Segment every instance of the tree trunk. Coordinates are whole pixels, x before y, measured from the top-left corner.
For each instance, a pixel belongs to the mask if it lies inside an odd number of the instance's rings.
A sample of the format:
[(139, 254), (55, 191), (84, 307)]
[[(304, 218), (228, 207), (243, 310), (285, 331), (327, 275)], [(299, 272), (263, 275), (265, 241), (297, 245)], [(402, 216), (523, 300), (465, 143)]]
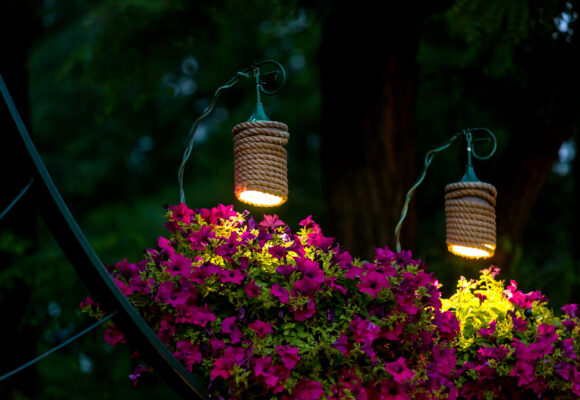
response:
[[(394, 230), (400, 215), (406, 192), (414, 181), (414, 109), (418, 76), (417, 53), (421, 17), (399, 4), (383, 3), (381, 12), (376, 5), (349, 7), (337, 2), (324, 23), (320, 59), (322, 94), (322, 163), (330, 226), (326, 230), (355, 256), (372, 258), (374, 247), (395, 246)], [(413, 247), (416, 221), (415, 209), (412, 205), (402, 231), (402, 244), (404, 248)]]

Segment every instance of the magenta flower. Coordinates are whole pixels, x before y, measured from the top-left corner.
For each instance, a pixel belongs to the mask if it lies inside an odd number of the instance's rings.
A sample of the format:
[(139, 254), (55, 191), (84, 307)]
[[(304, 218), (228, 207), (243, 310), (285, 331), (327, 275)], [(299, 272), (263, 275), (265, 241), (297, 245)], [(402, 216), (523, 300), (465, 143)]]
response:
[(104, 338), (105, 342), (111, 346), (115, 346), (117, 344), (122, 343), (120, 344), (126, 343), (126, 339), (122, 332), (118, 330), (115, 326), (110, 326), (105, 330), (104, 334)]
[(237, 285), (240, 285), (247, 275), (236, 269), (221, 269), (219, 276), (220, 281), (224, 283), (233, 283)]
[(281, 220), (280, 220), (276, 214), (272, 215), (264, 215), (264, 219), (263, 220), (259, 225), (266, 228), (269, 231), (275, 231), (277, 227), (282, 227), (286, 224)]
[(396, 260), (396, 254), (387, 247), (386, 247), (382, 249), (378, 248), (375, 249), (375, 258), (378, 264), (380, 264), (386, 266), (391, 266)]
[(556, 342), (558, 340), (558, 336), (554, 329), (556, 329), (555, 325), (543, 323), (538, 326), (539, 341), (543, 341), (551, 344), (552, 343)]
[(262, 376), (267, 386), (272, 388), (276, 386), (278, 382), (279, 378), (276, 374), (276, 368), (272, 364), (270, 355), (262, 358), (257, 358), (255, 361), (254, 372), (256, 376)]
[(474, 294), (479, 300), (480, 307), (487, 298), (487, 296), (483, 294), (479, 293), (474, 293)]
[(560, 376), (564, 379), (568, 381), (569, 380), (573, 372), (572, 365), (567, 362), (559, 362), (554, 365), (554, 372)]
[(570, 338), (562, 340), (561, 345), (562, 351), (562, 355), (570, 359), (577, 360), (578, 358), (574, 350), (574, 343), (575, 339), (573, 338)]
[(401, 323), (396, 323), (390, 330), (386, 330), (382, 335), (384, 337), (389, 340), (393, 341), (397, 341), (400, 340), (400, 336), (403, 330), (403, 324)]
[(226, 243), (216, 247), (214, 251), (218, 255), (223, 257), (228, 258), (234, 255), (238, 251), (238, 247), (240, 243), (238, 240), (238, 236), (236, 231), (231, 233), (231, 234)]
[(578, 308), (578, 304), (569, 304), (562, 306), (561, 309), (565, 314), (572, 318), (576, 318), (578, 316), (577, 314)]
[(121, 280), (117, 278), (114, 278), (114, 281), (116, 285), (126, 297), (132, 294), (133, 293), (133, 289), (130, 288), (126, 283)]
[(477, 352), (479, 357), (486, 360), (491, 359), (500, 361), (504, 359), (508, 355), (509, 351), (506, 345), (502, 345), (498, 347), (490, 347), (482, 346)]
[(329, 286), (334, 290), (340, 291), (344, 296), (347, 296), (348, 291), (345, 287), (336, 283), (337, 277), (330, 277), (325, 279), (324, 284)]
[(223, 356), (217, 359), (213, 362), (214, 367), (211, 371), (210, 375), (213, 380), (220, 376), (225, 379), (229, 378), (231, 369), (236, 365), (241, 365), (246, 357), (246, 352), (243, 348), (239, 348), (227, 347), (224, 352)]
[(176, 317), (176, 321), (180, 323), (190, 323), (204, 327), (209, 323), (216, 320), (215, 314), (210, 311), (206, 303), (203, 307), (195, 306), (189, 307), (183, 310), (180, 316)]
[(579, 397), (580, 397), (580, 371), (579, 371), (576, 366), (573, 370), (572, 377), (571, 381), (572, 385), (571, 389), (573, 393), (574, 394)]
[(283, 259), (287, 255), (288, 251), (286, 247), (279, 245), (275, 245), (267, 249), (269, 253), (272, 257), (279, 259)]
[(299, 349), (295, 347), (289, 345), (284, 346), (276, 346), (276, 350), (281, 357), (284, 365), (288, 370), (292, 370), (300, 360)]
[(315, 302), (309, 297), (308, 304), (297, 307), (293, 307), (292, 312), (293, 310), (294, 317), (296, 321), (301, 322), (306, 320), (312, 317), (316, 313)]
[(380, 387), (381, 395), (380, 399), (391, 400), (411, 400), (412, 398), (411, 394), (408, 393), (404, 385), (393, 381), (387, 380), (389, 381), (382, 381)]
[(511, 280), (509, 285), (505, 291), (504, 289), (504, 294), (508, 299), (512, 303), (524, 309), (527, 309), (532, 307), (534, 301), (542, 302), (546, 302), (547, 298), (538, 291), (530, 292), (525, 294), (517, 289), (517, 281)]
[(159, 237), (158, 240), (158, 247), (167, 254), (171, 255), (175, 254), (175, 250), (171, 245), (171, 241), (163, 237)]
[(510, 374), (510, 376), (518, 378), (518, 386), (522, 387), (531, 384), (534, 380), (535, 377), (534, 372), (534, 367), (529, 361), (525, 360), (518, 360), (515, 365)]
[(493, 335), (495, 333), (497, 321), (495, 320), (491, 322), (490, 322), (488, 328), (481, 328), (478, 332), (479, 335), (485, 338), (486, 337)]
[(202, 250), (209, 245), (210, 239), (215, 238), (215, 234), (213, 231), (211, 226), (202, 225), (199, 230), (191, 233), (189, 239), (191, 243), (190, 245), (191, 249), (196, 250)]
[(138, 364), (134, 370), (133, 373), (128, 376), (130, 381), (132, 381), (132, 383), (133, 387), (137, 387), (139, 379), (140, 379), (143, 373), (152, 371), (154, 370), (150, 367), (142, 364)]
[(252, 280), (244, 286), (244, 288), (246, 295), (250, 298), (257, 297), (261, 294), (260, 287), (254, 282), (256, 281)]
[(332, 347), (340, 351), (346, 356), (348, 355), (348, 350), (347, 346), (348, 344), (348, 340), (346, 334), (343, 332), (341, 332), (338, 338), (332, 345)]
[(277, 283), (273, 284), (270, 290), (270, 294), (277, 298), (280, 302), (285, 304), (289, 302), (289, 294), (287, 290), (279, 285), (280, 284)]
[(353, 333), (353, 337), (356, 343), (371, 343), (379, 336), (380, 332), (380, 327), (374, 324), (370, 320), (359, 318), (361, 316), (355, 315), (350, 323), (350, 328)]
[(189, 258), (185, 257), (181, 254), (174, 254), (170, 256), (168, 266), (166, 270), (168, 272), (173, 276), (180, 275), (187, 277), (191, 274), (192, 262)]
[(335, 239), (332, 237), (326, 237), (321, 234), (311, 234), (311, 237), (309, 241), (309, 244), (320, 249), (324, 251), (328, 251), (332, 246), (334, 242)]
[(435, 309), (435, 314), (433, 319), (433, 323), (439, 328), (439, 331), (442, 338), (450, 340), (454, 338), (458, 333), (460, 328), (459, 323), (455, 315), (451, 311), (439, 312)]
[(273, 324), (271, 323), (267, 323), (263, 321), (259, 320), (255, 320), (254, 322), (248, 325), (248, 327), (254, 331), (258, 336), (259, 338), (263, 338), (264, 337), (268, 334), (272, 333), (274, 331), (272, 330)]
[(312, 232), (316, 233), (320, 233), (321, 231), (320, 227), (317, 223), (312, 220), (312, 215), (310, 215), (303, 220), (299, 222), (299, 225), (304, 227), (304, 228), (308, 233)]
[(361, 293), (366, 293), (375, 298), (378, 294), (383, 288), (388, 288), (389, 284), (388, 281), (384, 275), (373, 270), (368, 270), (367, 273), (360, 278), (362, 280), (357, 285)]
[(527, 325), (526, 321), (522, 318), (518, 317), (515, 315), (513, 315), (512, 318), (513, 330), (519, 332), (525, 332), (527, 329)]
[(169, 206), (169, 211), (171, 212), (170, 217), (170, 221), (175, 221), (182, 222), (186, 224), (191, 224), (191, 217), (194, 213), (194, 211), (188, 208), (184, 202), (180, 204), (175, 206)]
[(236, 326), (235, 322), (237, 318), (236, 316), (230, 316), (232, 317), (225, 318), (222, 322), (222, 330), (220, 330), (224, 333), (232, 333)]
[(392, 362), (388, 363), (385, 363), (385, 368), (388, 373), (391, 374), (395, 382), (399, 383), (403, 383), (411, 379), (415, 376), (415, 372), (407, 367), (406, 363), (406, 359), (400, 356), (397, 361)]
[(172, 281), (168, 281), (161, 283), (158, 288), (157, 291), (155, 298), (158, 301), (167, 303), (171, 298), (175, 285), (176, 284)]
[(574, 321), (570, 319), (565, 319), (567, 320), (562, 321), (562, 323), (566, 328), (567, 330), (572, 331), (578, 324)]
[(197, 344), (193, 344), (190, 340), (184, 340), (176, 343), (177, 351), (173, 353), (177, 359), (183, 361), (187, 369), (192, 372), (193, 368), (193, 364), (197, 363), (201, 364), (202, 359), (202, 355)]
[(297, 262), (297, 269), (303, 273), (303, 278), (295, 282), (294, 287), (300, 293), (307, 295), (312, 295), (315, 291), (319, 291), (321, 285), (324, 281), (324, 272), (322, 271), (317, 263), (308, 259), (299, 259)]
[(486, 269), (483, 269), (479, 271), (482, 274), (490, 274), (493, 279), (494, 277), (494, 279), (498, 276), (500, 272), (500, 268), (493, 266), (491, 266)]
[(297, 384), (292, 391), (292, 395), (293, 399), (298, 400), (317, 400), (324, 395), (324, 390), (321, 382), (315, 381), (304, 377), (300, 378)]

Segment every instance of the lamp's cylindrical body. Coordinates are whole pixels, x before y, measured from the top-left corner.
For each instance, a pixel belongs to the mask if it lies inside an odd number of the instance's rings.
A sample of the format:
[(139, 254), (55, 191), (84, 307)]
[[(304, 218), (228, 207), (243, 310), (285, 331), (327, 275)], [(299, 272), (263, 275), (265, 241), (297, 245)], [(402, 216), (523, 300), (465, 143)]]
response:
[(449, 251), (458, 255), (469, 258), (487, 258), (493, 256), (496, 246), (496, 217), (495, 210), (497, 191), (493, 185), (481, 182), (457, 182), (445, 186), (445, 193), (446, 229), (447, 236), (446, 240)]
[(288, 127), (284, 123), (272, 121), (248, 121), (237, 125), (233, 128), (235, 191), (235, 195), (240, 201), (259, 206), (275, 206), (283, 203), (287, 200), (288, 194), (287, 169), (287, 154), (284, 147), (287, 143), (289, 138)]

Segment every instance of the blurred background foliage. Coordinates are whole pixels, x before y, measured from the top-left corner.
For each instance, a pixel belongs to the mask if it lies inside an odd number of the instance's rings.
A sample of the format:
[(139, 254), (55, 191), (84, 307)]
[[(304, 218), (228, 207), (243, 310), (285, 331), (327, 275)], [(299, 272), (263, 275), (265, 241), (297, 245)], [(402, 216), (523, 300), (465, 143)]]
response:
[[(290, 196), (286, 204), (274, 210), (248, 208), (258, 218), (265, 212), (277, 214), (295, 230), (299, 221), (310, 214), (330, 234), (337, 235), (324, 189), (320, 114), (321, 88), (320, 50), (325, 22), (337, 4), (321, 1), (225, 0), (218, 1), (154, 0), (31, 0), (6, 4), (1, 19), (8, 23), (18, 11), (29, 24), (4, 24), (13, 30), (2, 35), (11, 48), (26, 47), (26, 81), (22, 85), (29, 99), (17, 105), (26, 111), (26, 122), (56, 184), (98, 255), (106, 263), (139, 259), (143, 249), (153, 246), (163, 233), (163, 205), (178, 203), (177, 172), (189, 127), (210, 100), (216, 88), (253, 61), (271, 58), (280, 61), (288, 71), (287, 84), (278, 95), (262, 99), (269, 117), (289, 124), (291, 137), (288, 149)], [(567, 1), (546, 1), (542, 7), (527, 1), (457, 1), (408, 12), (419, 20), (417, 32), (399, 32), (417, 36), (417, 77), (414, 122), (414, 164), (398, 167), (419, 172), (425, 153), (462, 128), (477, 125), (492, 128), (499, 140), (498, 154), (491, 161), (475, 164), (481, 179), (498, 185), (500, 205), (503, 190), (525, 180), (514, 173), (533, 173), (518, 157), (546, 148), (544, 158), (550, 162), (545, 181), (536, 180), (529, 215), (517, 219), (524, 227), (518, 240), (500, 239), (506, 254), (503, 278), (517, 280), (524, 291), (542, 289), (555, 307), (580, 300), (578, 233), (580, 224), (577, 137), (580, 114), (577, 21), (577, 7)], [(21, 214), (16, 223), (30, 217), (24, 230), (0, 226), (0, 304), (3, 312), (13, 311), (15, 322), (5, 329), (0, 369), (5, 372), (63, 340), (90, 323), (78, 310), (78, 303), (89, 295), (45, 228), (35, 217)], [(101, 329), (45, 360), (25, 374), (0, 384), (1, 398), (28, 399), (91, 399), (174, 398), (170, 388), (158, 379), (150, 379), (134, 391), (127, 378), (131, 363), (129, 349), (109, 349), (103, 342)], [(230, 204), (245, 210), (234, 198), (231, 127), (249, 117), (256, 99), (252, 80), (243, 80), (222, 95), (213, 114), (201, 124), (185, 176), (187, 202), (191, 208)], [(416, 227), (412, 249), (440, 279), (449, 295), (459, 275), (473, 277), (490, 262), (460, 260), (447, 254), (444, 242), (445, 228), (443, 202), (443, 185), (461, 179), (465, 161), (464, 146), (459, 144), (437, 157), (415, 199)], [(356, 86), (359, 78), (350, 71), (367, 60), (352, 57), (346, 46), (342, 61), (332, 66), (343, 75), (336, 87)], [(552, 136), (546, 125), (561, 133), (555, 150), (548, 151), (541, 138)], [(340, 28), (355, 35), (365, 21), (344, 21)], [(381, 36), (365, 38), (377, 53), (383, 51)], [(367, 250), (354, 255), (367, 258), (373, 247), (392, 243), (362, 243)], [(379, 12), (371, 1), (358, 5), (370, 14)], [(2, 204), (7, 204), (17, 189), (2, 191)], [(1, 71), (13, 91), (5, 57)], [(345, 96), (334, 100), (353, 104), (359, 99)], [(336, 132), (337, 140), (348, 135), (356, 138), (357, 132)], [(392, 190), (405, 192), (412, 182)]]

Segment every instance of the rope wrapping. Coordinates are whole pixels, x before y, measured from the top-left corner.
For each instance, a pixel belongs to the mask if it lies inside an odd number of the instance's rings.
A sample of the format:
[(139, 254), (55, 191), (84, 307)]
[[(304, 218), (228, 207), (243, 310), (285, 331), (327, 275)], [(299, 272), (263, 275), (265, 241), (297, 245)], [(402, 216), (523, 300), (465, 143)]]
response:
[(284, 147), (289, 139), (288, 126), (284, 123), (272, 121), (248, 121), (237, 125), (232, 129), (234, 148), (234, 163), (235, 195), (240, 200), (240, 194), (245, 191), (256, 191), (281, 197), (283, 203), (288, 197), (287, 166), (287, 153)]
[(497, 191), (493, 185), (481, 182), (457, 182), (445, 186), (445, 201), (447, 246), (457, 245), (475, 248), (493, 254), (496, 246), (496, 217), (495, 210)]

